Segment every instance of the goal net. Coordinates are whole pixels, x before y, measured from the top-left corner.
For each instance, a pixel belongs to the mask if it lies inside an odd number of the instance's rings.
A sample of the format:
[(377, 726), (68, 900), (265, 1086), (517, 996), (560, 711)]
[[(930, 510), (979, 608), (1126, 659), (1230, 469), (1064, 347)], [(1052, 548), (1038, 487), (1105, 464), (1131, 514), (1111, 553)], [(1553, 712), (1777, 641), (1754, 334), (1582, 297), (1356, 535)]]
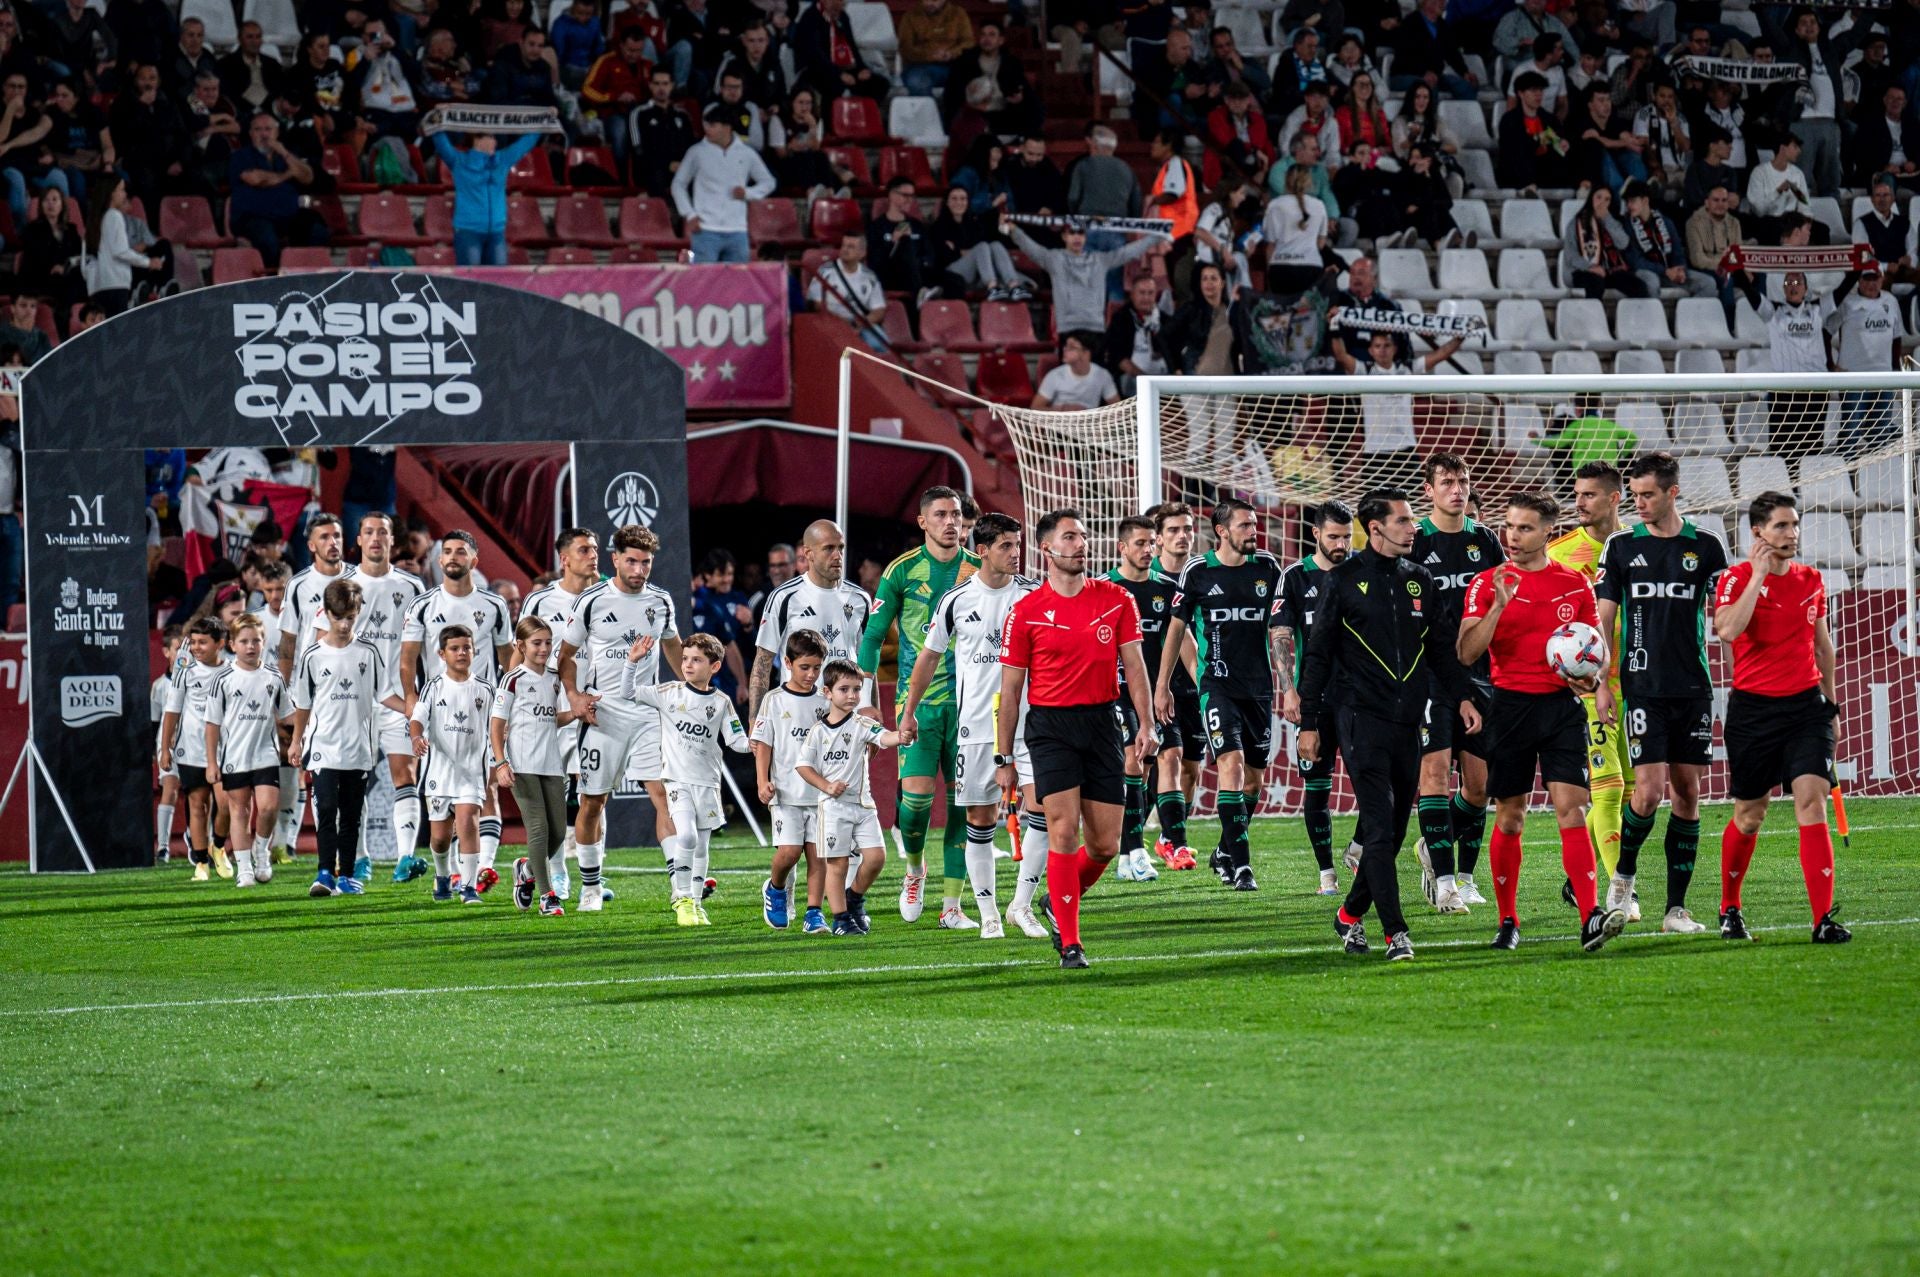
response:
[[(1558, 497), (1572, 527), (1572, 470), (1594, 453), (1623, 465), (1636, 453), (1664, 450), (1679, 458), (1681, 512), (1722, 538), (1737, 563), (1750, 545), (1744, 507), (1759, 492), (1778, 489), (1798, 496), (1802, 520), (1801, 558), (1826, 576), (1844, 714), (1839, 727), (1838, 772), (1852, 794), (1920, 794), (1920, 647), (1915, 634), (1916, 441), (1920, 372), (1880, 376), (1503, 376), (1220, 378), (1143, 377), (1137, 399), (1079, 414), (995, 408), (1013, 440), (1028, 514), (1071, 505), (1087, 515), (1101, 570), (1114, 564), (1119, 520), (1161, 501), (1184, 501), (1197, 513), (1196, 554), (1213, 544), (1206, 511), (1225, 496), (1247, 500), (1262, 514), (1266, 547), (1290, 564), (1312, 549), (1305, 516), (1319, 503), (1338, 498), (1352, 508), (1361, 493), (1379, 485), (1405, 488), (1421, 513), (1421, 460), (1434, 452), (1451, 452), (1468, 462), (1480, 520), (1497, 528), (1507, 494), (1534, 488)], [(1295, 811), (1300, 797), (1292, 727), (1280, 723), (1263, 811)], [(1715, 641), (1716, 745), (1708, 797), (1725, 796), (1725, 774), (1718, 732), (1731, 673), (1730, 653)], [(1623, 501), (1622, 519), (1634, 522), (1631, 501)]]

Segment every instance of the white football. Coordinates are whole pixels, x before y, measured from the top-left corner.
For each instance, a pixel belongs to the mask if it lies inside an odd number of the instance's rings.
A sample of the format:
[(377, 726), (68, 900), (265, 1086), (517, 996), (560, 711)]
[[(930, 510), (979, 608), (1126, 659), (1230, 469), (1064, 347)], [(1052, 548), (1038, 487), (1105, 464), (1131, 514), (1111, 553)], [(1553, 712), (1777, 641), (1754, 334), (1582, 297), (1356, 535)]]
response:
[(1545, 654), (1548, 665), (1557, 676), (1570, 680), (1586, 679), (1597, 675), (1605, 665), (1605, 646), (1600, 632), (1592, 625), (1577, 621), (1561, 625), (1547, 639)]

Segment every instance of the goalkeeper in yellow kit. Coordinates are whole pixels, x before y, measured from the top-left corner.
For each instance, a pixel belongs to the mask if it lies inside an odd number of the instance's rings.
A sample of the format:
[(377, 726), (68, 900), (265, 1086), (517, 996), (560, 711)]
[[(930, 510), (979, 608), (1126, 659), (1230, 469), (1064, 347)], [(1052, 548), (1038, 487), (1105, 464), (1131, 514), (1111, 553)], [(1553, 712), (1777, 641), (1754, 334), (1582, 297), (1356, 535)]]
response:
[[(1587, 824), (1594, 846), (1611, 879), (1620, 856), (1622, 813), (1632, 775), (1626, 736), (1618, 727), (1601, 721), (1594, 695), (1582, 696), (1586, 714), (1591, 798)], [(1546, 550), (1550, 560), (1583, 573), (1591, 584), (1599, 574), (1606, 540), (1621, 530), (1619, 511), (1622, 482), (1620, 472), (1607, 462), (1595, 460), (1579, 466), (1574, 475), (1574, 503), (1579, 526), (1552, 541)], [(1616, 635), (1606, 635), (1610, 656), (1609, 682), (1617, 702), (1619, 698), (1619, 646)], [(1629, 903), (1629, 921), (1638, 921), (1638, 900)]]

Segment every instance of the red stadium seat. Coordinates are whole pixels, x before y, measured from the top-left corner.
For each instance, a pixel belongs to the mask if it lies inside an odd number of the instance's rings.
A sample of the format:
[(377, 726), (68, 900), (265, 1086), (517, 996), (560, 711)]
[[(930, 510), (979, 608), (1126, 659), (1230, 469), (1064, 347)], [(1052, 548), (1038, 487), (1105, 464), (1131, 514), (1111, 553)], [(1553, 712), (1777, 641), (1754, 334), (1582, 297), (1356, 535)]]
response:
[(216, 285), (261, 277), (269, 273), (265, 267), (260, 253), (254, 247), (231, 247), (216, 249), (213, 254), (212, 282)]
[(798, 245), (805, 244), (807, 240), (801, 229), (795, 204), (791, 199), (776, 197), (749, 202), (747, 208), (747, 227), (750, 243), (756, 250), (761, 244)]
[(958, 300), (942, 299), (925, 302), (920, 311), (921, 339), (928, 347), (941, 348), (950, 351), (975, 351), (989, 348), (974, 334), (972, 315), (966, 303)]
[(835, 98), (831, 106), (828, 135), (837, 142), (878, 143), (887, 138), (879, 106), (869, 98), (855, 95)]
[(1003, 421), (986, 409), (977, 409), (968, 417), (968, 424), (978, 447), (998, 463), (1009, 466), (1017, 464), (1017, 452), (1013, 441)]
[(554, 181), (548, 154), (544, 147), (537, 146), (513, 165), (508, 174), (508, 191), (532, 194), (559, 194), (563, 188)]
[(853, 199), (822, 198), (812, 204), (810, 227), (813, 241), (830, 247), (837, 246), (843, 230), (865, 231), (865, 221), (858, 203)]
[[(566, 176), (569, 186), (573, 189), (599, 194), (618, 194), (625, 189), (620, 182), (621, 169), (610, 147), (602, 145), (572, 146), (565, 152)], [(590, 166), (601, 171), (613, 179), (611, 184), (578, 183), (574, 182), (574, 171), (584, 166)]]
[(348, 220), (343, 204), (338, 194), (326, 193), (313, 196), (311, 200), (311, 208), (329, 230), (331, 245), (346, 246), (364, 242), (364, 238), (355, 232)]
[(616, 244), (609, 251), (611, 264), (655, 264), (659, 260), (657, 251), (650, 247), (638, 244)]
[(913, 336), (909, 319), (903, 303), (897, 299), (888, 299), (881, 327), (895, 350), (912, 352), (926, 350), (926, 343)]
[(506, 235), (509, 244), (540, 246), (552, 243), (553, 237), (549, 233), (536, 199), (529, 195), (516, 193), (508, 195)]
[(831, 146), (823, 149), (830, 164), (848, 169), (852, 174), (852, 184), (854, 195), (862, 197), (870, 196), (876, 187), (865, 149), (859, 146)]
[[(910, 364), (914, 370), (948, 387), (970, 394), (972, 390), (963, 362), (958, 355), (937, 351), (919, 354)], [(959, 406), (963, 401), (937, 390), (923, 382), (914, 382), (916, 389), (940, 406), (949, 408)]]
[(508, 248), (508, 264), (514, 266), (526, 266), (532, 264), (530, 252), (524, 245), (510, 244)]
[(623, 198), (619, 211), (619, 238), (630, 243), (656, 248), (684, 248), (688, 241), (674, 231), (669, 212), (670, 206), (667, 200), (643, 196)]
[(280, 271), (282, 275), (331, 270), (333, 266), (331, 250), (323, 246), (297, 246), (285, 248), (282, 253)]
[(574, 245), (561, 245), (548, 250), (544, 263), (551, 266), (590, 266), (596, 264), (596, 255), (593, 249)]
[(451, 194), (429, 195), (424, 202), (422, 218), (422, 228), (427, 239), (436, 243), (450, 243), (453, 237), (452, 215), (453, 209)]
[(360, 203), (357, 223), (360, 234), (370, 239), (397, 246), (409, 246), (427, 242), (415, 229), (410, 206), (406, 198), (392, 192), (380, 191), (363, 196)]
[(579, 245), (610, 246), (618, 242), (609, 226), (604, 203), (598, 196), (577, 192), (556, 200), (554, 219), (554, 236), (565, 243)]
[(424, 267), (454, 267), (457, 263), (455, 252), (451, 245), (441, 244), (426, 244), (411, 250), (413, 256), (417, 265)]
[(977, 371), (977, 385), (980, 396), (996, 403), (1025, 407), (1030, 405), (1035, 395), (1035, 385), (1024, 356), (1009, 351), (993, 350), (982, 354)]
[(907, 177), (914, 182), (916, 193), (925, 195), (938, 192), (939, 188), (924, 150), (916, 146), (889, 146), (880, 152), (879, 183), (883, 188), (897, 177)]
[(161, 199), (158, 234), (176, 246), (208, 250), (232, 245), (235, 241), (216, 227), (210, 207), (203, 198), (196, 196), (168, 196)]
[(358, 158), (351, 145), (341, 143), (328, 146), (322, 151), (321, 162), (322, 170), (334, 178), (339, 191), (343, 193), (363, 193), (378, 190), (378, 185), (363, 178)]
[(405, 183), (392, 188), (402, 193), (413, 194), (426, 194), (448, 191), (452, 187), (443, 170), (434, 169), (440, 180), (436, 180), (428, 176), (429, 171), (418, 146), (409, 143), (407, 149), (410, 162), (413, 170), (420, 180), (414, 183)]
[(1037, 337), (1033, 328), (1031, 311), (1025, 302), (987, 302), (982, 304), (980, 314), (980, 341), (988, 347), (1039, 353), (1051, 349), (1051, 344)]

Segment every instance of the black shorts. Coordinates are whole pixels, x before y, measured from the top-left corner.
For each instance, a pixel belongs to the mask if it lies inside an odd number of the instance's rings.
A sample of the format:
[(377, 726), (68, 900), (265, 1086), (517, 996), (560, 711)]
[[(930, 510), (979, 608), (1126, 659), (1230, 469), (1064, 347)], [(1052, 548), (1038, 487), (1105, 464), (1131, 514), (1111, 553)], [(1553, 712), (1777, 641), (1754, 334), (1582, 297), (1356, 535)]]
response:
[[(1154, 723), (1157, 750), (1164, 752), (1184, 747), (1180, 721), (1182, 711), (1176, 694), (1176, 707), (1174, 720)], [(1120, 699), (1117, 704), (1123, 739), (1129, 746), (1137, 735), (1139, 724), (1127, 689), (1122, 685)]]
[(1460, 752), (1484, 759), (1490, 757), (1485, 737), (1485, 721), (1490, 698), (1484, 689), (1475, 686), (1470, 689), (1471, 697), (1483, 720), (1483, 732), (1469, 734), (1459, 713), (1458, 703), (1451, 700), (1440, 686), (1436, 684), (1431, 687), (1421, 727), (1421, 749), (1423, 754), (1445, 751), (1450, 754)]
[(1801, 775), (1829, 776), (1834, 748), (1833, 718), (1828, 704), (1817, 688), (1793, 696), (1774, 697), (1736, 690), (1730, 693), (1724, 728), (1731, 796), (1739, 801), (1768, 798), (1777, 786), (1790, 792), (1794, 780)]
[(1173, 690), (1175, 705), (1175, 716), (1172, 723), (1163, 725), (1162, 749), (1178, 748), (1184, 761), (1197, 764), (1205, 761), (1207, 756), (1207, 734), (1205, 730), (1200, 693), (1190, 683), (1184, 686), (1176, 685)]
[(214, 783), (208, 768), (179, 762), (177, 765), (181, 794), (190, 794), (196, 791), (212, 788)]
[(1655, 764), (1688, 764), (1706, 766), (1711, 760), (1712, 701), (1710, 696), (1679, 698), (1646, 697), (1629, 700), (1625, 712), (1629, 761), (1632, 766)]
[(1484, 733), (1488, 774), (1487, 795), (1495, 800), (1530, 794), (1534, 788), (1536, 769), (1544, 783), (1588, 787), (1586, 718), (1583, 703), (1571, 690), (1543, 693), (1496, 690), (1488, 706)]
[(1078, 788), (1084, 800), (1121, 805), (1124, 801), (1124, 768), (1121, 716), (1114, 704), (1059, 707), (1030, 706), (1026, 726), (1026, 739), (1037, 797), (1044, 800), (1048, 795)]
[(278, 787), (280, 783), (280, 775), (278, 765), (246, 771), (236, 772), (222, 772), (221, 777), (221, 785), (228, 790), (247, 789), (260, 786), (271, 786)]
[(1335, 762), (1338, 757), (1339, 744), (1338, 715), (1333, 713), (1323, 713), (1320, 718), (1319, 731), (1320, 742), (1317, 762), (1309, 762), (1303, 758), (1297, 758), (1297, 769), (1303, 783), (1318, 779), (1331, 779)]
[(1266, 767), (1271, 757), (1272, 739), (1272, 713), (1270, 704), (1256, 699), (1219, 693), (1202, 692), (1201, 703), (1207, 742), (1214, 761), (1227, 752), (1241, 752), (1246, 767), (1258, 770)]

